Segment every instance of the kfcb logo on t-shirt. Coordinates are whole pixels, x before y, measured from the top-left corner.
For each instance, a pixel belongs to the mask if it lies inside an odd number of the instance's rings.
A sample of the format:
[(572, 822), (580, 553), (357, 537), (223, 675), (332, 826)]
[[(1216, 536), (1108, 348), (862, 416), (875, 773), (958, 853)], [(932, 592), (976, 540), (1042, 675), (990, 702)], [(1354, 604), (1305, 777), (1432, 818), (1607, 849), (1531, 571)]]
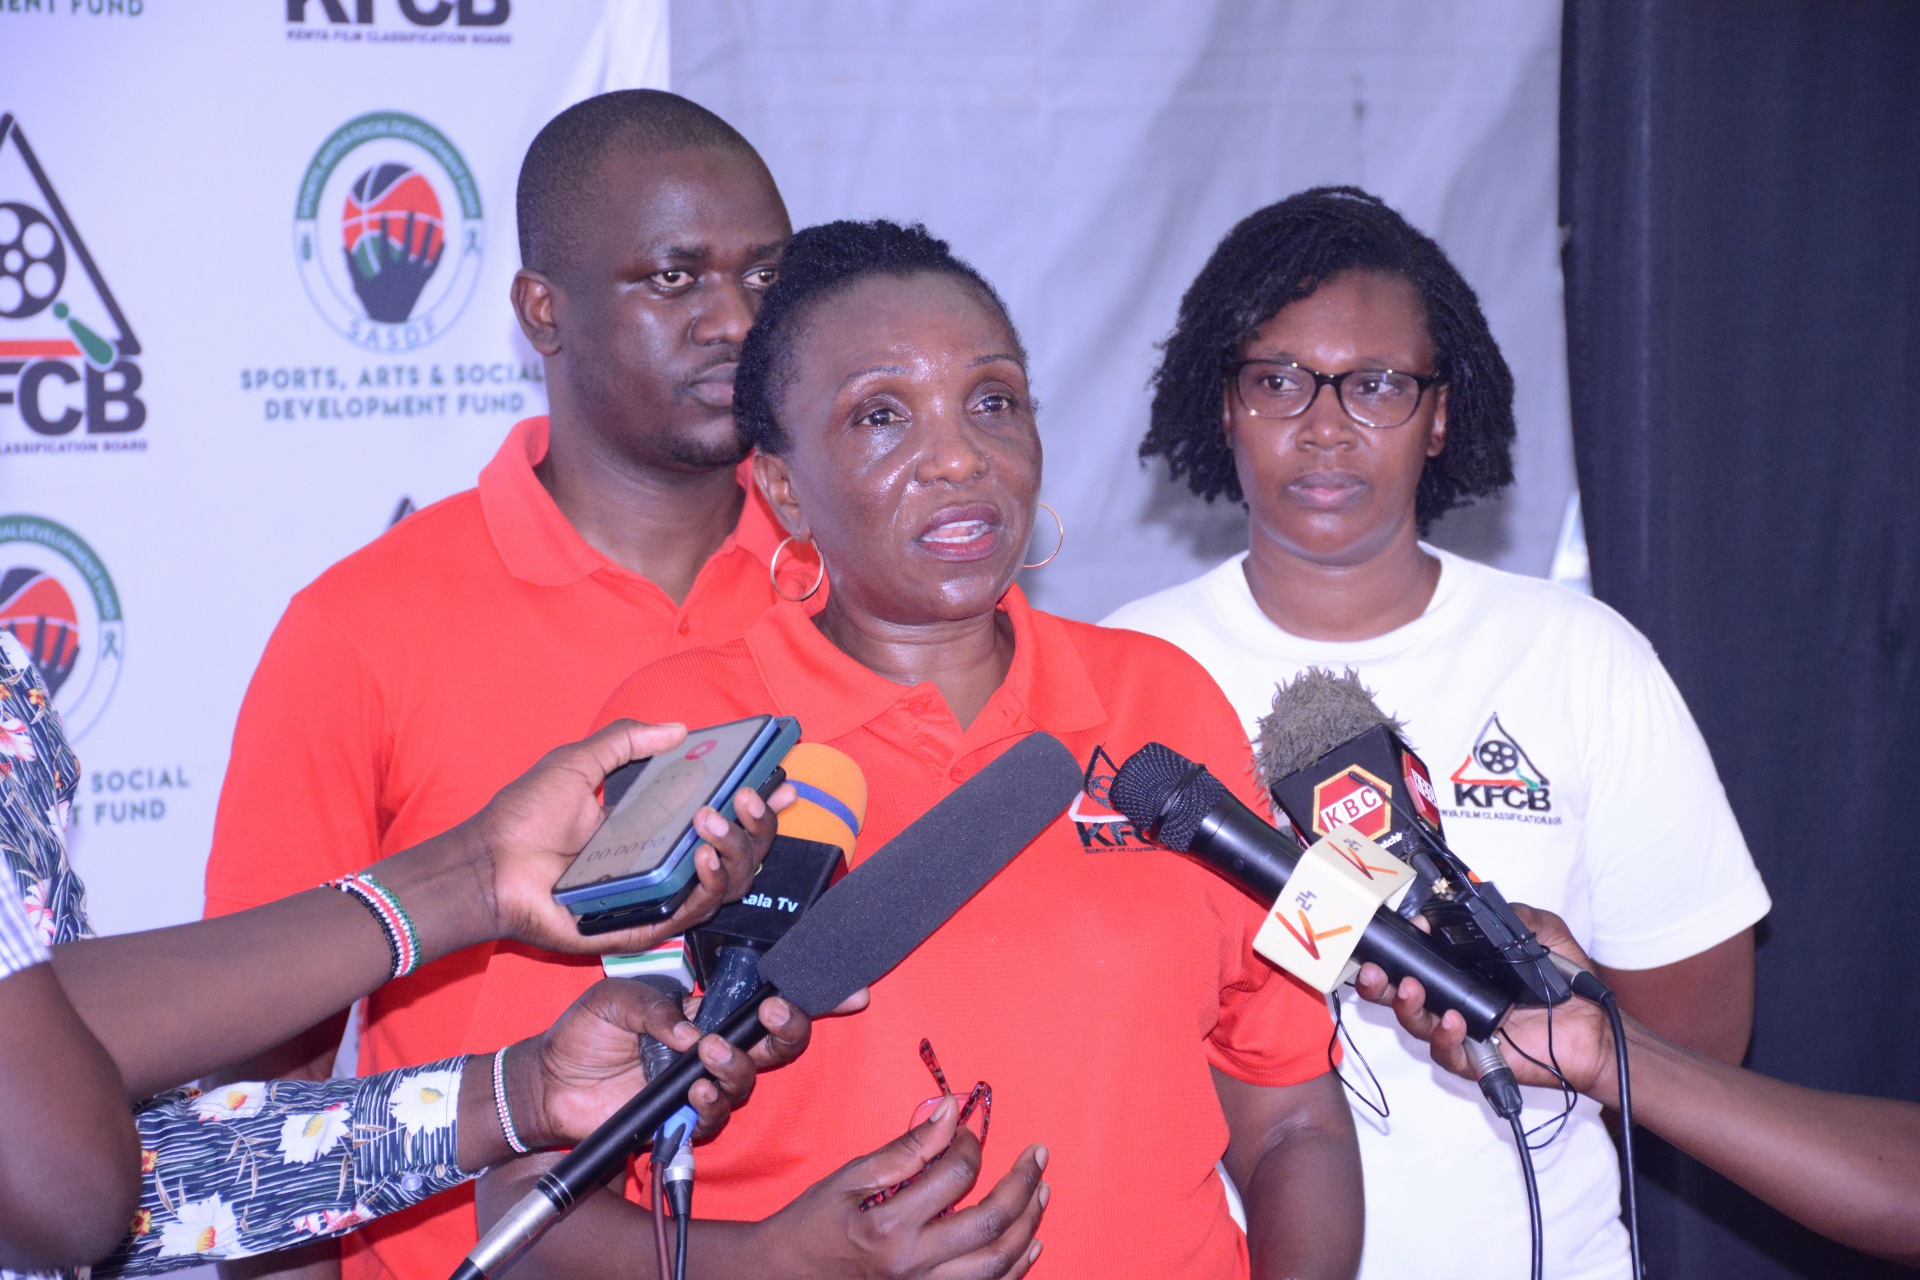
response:
[(1500, 720), (1498, 712), (1491, 714), (1464, 759), (1451, 775), (1455, 810), (1474, 817), (1476, 811), (1521, 814), (1546, 814), (1552, 812), (1550, 780)]

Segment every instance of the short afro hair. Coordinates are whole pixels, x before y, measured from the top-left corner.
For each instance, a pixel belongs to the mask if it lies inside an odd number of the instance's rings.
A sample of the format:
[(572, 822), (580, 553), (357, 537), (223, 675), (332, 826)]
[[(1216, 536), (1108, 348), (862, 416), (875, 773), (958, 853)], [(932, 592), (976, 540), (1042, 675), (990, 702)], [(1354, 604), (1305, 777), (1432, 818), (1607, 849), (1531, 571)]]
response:
[(1221, 241), (1182, 299), (1175, 328), (1164, 344), (1162, 361), (1152, 380), (1150, 426), (1138, 454), (1165, 457), (1172, 475), (1204, 499), (1244, 502), (1232, 452), (1222, 431), (1221, 416), (1228, 367), (1246, 340), (1279, 310), (1348, 271), (1374, 271), (1405, 279), (1422, 299), (1439, 376), (1448, 388), (1447, 437), (1444, 451), (1427, 461), (1416, 494), (1416, 524), (1423, 535), (1444, 512), (1501, 490), (1512, 482), (1513, 379), (1473, 291), (1437, 244), (1376, 197), (1354, 187), (1320, 187), (1301, 192), (1246, 217)]
[(660, 90), (634, 89), (608, 92), (581, 101), (559, 113), (540, 130), (529, 147), (518, 175), (516, 209), (521, 266), (551, 274), (562, 271), (579, 236), (576, 221), (582, 208), (581, 193), (593, 184), (603, 157), (619, 145), (647, 153), (710, 148), (739, 151), (765, 167), (750, 142), (716, 114), (679, 95)]
[(742, 346), (734, 382), (734, 415), (739, 432), (750, 446), (772, 455), (784, 454), (791, 440), (778, 420), (778, 405), (791, 371), (791, 352), (808, 314), (818, 304), (867, 277), (933, 273), (957, 278), (977, 289), (1005, 320), (1023, 365), (1027, 357), (1003, 300), (982, 275), (919, 224), (903, 225), (886, 220), (862, 221), (839, 220), (803, 229), (792, 237), (783, 254), (776, 283), (765, 294), (759, 313)]

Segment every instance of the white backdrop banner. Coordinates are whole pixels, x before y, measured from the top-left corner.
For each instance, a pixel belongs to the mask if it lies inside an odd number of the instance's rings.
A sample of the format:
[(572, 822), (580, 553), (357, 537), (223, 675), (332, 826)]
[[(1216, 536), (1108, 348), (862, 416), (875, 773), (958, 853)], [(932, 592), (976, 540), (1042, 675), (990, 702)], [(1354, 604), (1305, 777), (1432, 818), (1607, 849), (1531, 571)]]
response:
[(84, 765), (74, 842), (98, 927), (108, 932), (196, 917), (217, 794), (239, 701), (268, 634), (291, 594), (332, 562), (378, 535), (399, 512), (469, 486), (512, 422), (545, 407), (539, 362), (519, 337), (505, 298), (518, 259), (513, 203), (518, 164), (535, 131), (562, 106), (605, 88), (667, 85), (666, 0), (277, 0), (225, 5), (166, 0), (0, 0), (0, 622), (26, 642), (47, 675)]
[(1475, 288), (1517, 378), (1517, 483), (1505, 499), (1448, 516), (1435, 533), (1450, 549), (1524, 573), (1547, 574), (1573, 485), (1557, 222), (1560, 0), (917, 0), (911, 5), (878, 0), (710, 0), (673, 9), (674, 88), (722, 114), (763, 151), (799, 225), (840, 217), (918, 218), (971, 259), (1006, 296), (1032, 355), (1047, 463), (1043, 492), (1068, 529), (1062, 556), (1025, 582), (1039, 605), (1094, 620), (1123, 602), (1195, 575), (1245, 546), (1245, 513), (1221, 503), (1209, 509), (1138, 464), (1151, 372), (1183, 292), (1222, 235), (1254, 209), (1315, 184), (1350, 183), (1373, 190), (1440, 242)]
[[(233, 719), (266, 637), (292, 593), (407, 510), (468, 486), (513, 421), (544, 407), (539, 363), (518, 336), (505, 296), (517, 259), (513, 189), (524, 147), (554, 111), (603, 88), (668, 84), (667, 0), (0, 0), (0, 615), (48, 671), (86, 769), (74, 826), (98, 926), (107, 932), (193, 918)], [(1479, 291), (1519, 381), (1520, 479), (1510, 500), (1443, 521), (1442, 542), (1512, 568), (1545, 573), (1572, 486), (1555, 216), (1559, 4), (1554, 0), (1307, 0), (1275, 5), (1137, 0), (699, 0), (673, 9), (674, 87), (723, 114), (763, 150), (799, 224), (874, 214), (925, 220), (1004, 289), (1034, 354), (1048, 460), (1045, 493), (1069, 529), (1065, 553), (1028, 584), (1044, 606), (1084, 618), (1197, 572), (1244, 543), (1240, 511), (1204, 508), (1136, 464), (1149, 373), (1181, 292), (1221, 234), (1253, 208), (1316, 182), (1356, 182), (1379, 192), (1444, 244)]]

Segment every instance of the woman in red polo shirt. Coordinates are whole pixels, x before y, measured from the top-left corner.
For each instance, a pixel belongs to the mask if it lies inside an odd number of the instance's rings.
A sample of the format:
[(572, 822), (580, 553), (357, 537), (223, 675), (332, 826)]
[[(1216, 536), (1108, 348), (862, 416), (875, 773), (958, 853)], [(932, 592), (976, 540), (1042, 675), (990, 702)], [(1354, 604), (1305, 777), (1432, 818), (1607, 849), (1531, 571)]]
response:
[[(1261, 911), (1200, 866), (1146, 844), (1105, 807), (1082, 798), (904, 964), (876, 985), (868, 1011), (818, 1026), (808, 1056), (760, 1081), (755, 1099), (701, 1156), (699, 1212), (693, 1255), (696, 1273), (775, 1275), (1023, 1275), (1039, 1253), (1026, 1234), (1044, 1206), (1045, 1274), (1067, 1277), (1350, 1277), (1357, 1266), (1362, 1200), (1353, 1125), (1329, 1062), (1330, 1023), (1322, 1002), (1250, 952)], [(1237, 716), (1197, 663), (1158, 639), (1068, 621), (1033, 610), (1014, 583), (1033, 527), (1042, 461), (1022, 346), (995, 291), (920, 227), (837, 222), (798, 233), (741, 356), (734, 412), (758, 452), (755, 478), (792, 537), (786, 551), (821, 564), (812, 598), (777, 606), (738, 642), (661, 661), (628, 680), (603, 714), (710, 724), (766, 711), (797, 715), (808, 738), (844, 749), (866, 772), (870, 803), (859, 852), (871, 852), (1027, 733), (1045, 729), (1091, 763), (1098, 749), (1119, 760), (1155, 738), (1204, 763), (1248, 803), (1263, 807)], [(850, 1156), (896, 1140), (933, 1089), (918, 1049), (928, 1039), (960, 1093), (976, 1079), (992, 1085), (991, 1144), (977, 1150), (966, 1136), (924, 1182), (863, 1214), (859, 1199), (901, 1177), (901, 1147), (833, 1172)], [(645, 1218), (610, 1196), (551, 1234), (522, 1268), (567, 1275), (634, 1274)], [(481, 1190), (482, 1220), (511, 1204), (534, 1170), (522, 1169)], [(974, 1168), (993, 1186), (988, 1211), (936, 1216), (970, 1190)], [(1235, 1228), (1215, 1163), (1222, 1160), (1245, 1198), (1248, 1234)], [(949, 1116), (916, 1141), (937, 1151), (953, 1128)]]

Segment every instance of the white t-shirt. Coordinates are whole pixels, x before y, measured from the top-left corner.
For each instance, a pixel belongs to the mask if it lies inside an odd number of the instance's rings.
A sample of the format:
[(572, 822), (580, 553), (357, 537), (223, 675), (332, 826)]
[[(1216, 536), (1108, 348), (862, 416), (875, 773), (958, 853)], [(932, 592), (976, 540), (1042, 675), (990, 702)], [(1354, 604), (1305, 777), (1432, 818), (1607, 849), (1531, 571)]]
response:
[[(1758, 921), (1771, 907), (1697, 727), (1646, 639), (1606, 606), (1555, 584), (1496, 570), (1430, 547), (1443, 566), (1435, 595), (1422, 617), (1386, 635), (1358, 642), (1315, 642), (1284, 633), (1259, 610), (1243, 573), (1244, 552), (1201, 577), (1124, 606), (1104, 622), (1169, 639), (1201, 662), (1226, 692), (1253, 737), (1278, 685), (1306, 667), (1355, 668), (1383, 711), (1397, 717), (1434, 778), (1449, 846), (1508, 898), (1560, 913), (1595, 960), (1623, 970), (1662, 966), (1698, 954)], [(1478, 1280), (1528, 1274), (1529, 1229), (1524, 1188), (1510, 1130), (1489, 1110), (1475, 1085), (1442, 1072), (1384, 1008), (1359, 1001), (1349, 988), (1341, 1005), (1346, 1026), (1387, 1096), (1390, 1119), (1354, 1106), (1368, 1191), (1363, 1280)], [(1630, 1269), (1619, 1212), (1617, 1159), (1594, 1104), (1583, 1099), (1560, 1137), (1534, 1154), (1543, 1198), (1546, 1273), (1558, 1280), (1628, 1280)], [(1527, 1089), (1527, 1123), (1535, 1126), (1561, 1111), (1558, 1091)], [(1342, 1073), (1365, 1088), (1365, 1074), (1350, 1052)]]

